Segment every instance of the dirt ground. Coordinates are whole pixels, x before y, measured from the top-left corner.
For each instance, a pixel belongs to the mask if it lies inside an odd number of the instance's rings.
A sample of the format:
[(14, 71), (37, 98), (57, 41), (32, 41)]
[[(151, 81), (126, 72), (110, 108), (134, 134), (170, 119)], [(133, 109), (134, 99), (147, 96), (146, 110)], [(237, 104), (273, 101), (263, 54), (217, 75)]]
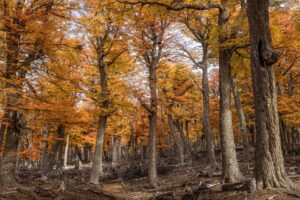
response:
[[(80, 170), (68, 169), (62, 172), (54, 171), (45, 175), (41, 172), (37, 170), (22, 170), (18, 176), (19, 182), (24, 188), (12, 188), (8, 189), (0, 188), (0, 200), (48, 200), (52, 199), (57, 200), (94, 200), (127, 199), (137, 199), (141, 200), (145, 199), (162, 200), (176, 199), (193, 200), (285, 200), (294, 200), (299, 199), (292, 192), (280, 189), (263, 191), (257, 191), (251, 194), (246, 191), (223, 191), (220, 179), (220, 171), (216, 171), (212, 173), (207, 173), (204, 169), (205, 158), (197, 160), (190, 164), (179, 166), (173, 160), (161, 159), (158, 169), (159, 177), (159, 187), (155, 189), (149, 187), (146, 176), (147, 172), (145, 166), (139, 165), (139, 161), (122, 162), (117, 170), (112, 170), (107, 162), (105, 169), (107, 175), (101, 179), (101, 184), (96, 186), (88, 183), (91, 165), (83, 165)], [(293, 156), (286, 159), (286, 166), (289, 174), (296, 184), (300, 185), (300, 156)], [(240, 165), (244, 175), (247, 177), (252, 177), (253, 165), (242, 161), (241, 159)]]

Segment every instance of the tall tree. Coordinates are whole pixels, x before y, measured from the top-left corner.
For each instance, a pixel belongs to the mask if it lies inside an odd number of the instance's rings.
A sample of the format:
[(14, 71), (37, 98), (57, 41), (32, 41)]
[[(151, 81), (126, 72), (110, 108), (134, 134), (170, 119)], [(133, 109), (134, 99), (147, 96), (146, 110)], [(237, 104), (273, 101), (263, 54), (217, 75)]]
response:
[(99, 70), (100, 92), (99, 106), (100, 110), (97, 133), (95, 153), (92, 170), (90, 178), (90, 183), (99, 184), (99, 176), (103, 175), (103, 158), (105, 129), (107, 124), (107, 119), (110, 113), (109, 109), (110, 107), (110, 100), (109, 98), (110, 94), (108, 86), (108, 68), (114, 66), (118, 60), (126, 50), (126, 46), (120, 46), (121, 36), (121, 31), (116, 16), (113, 11), (117, 7), (114, 3), (112, 4), (108, 1), (86, 1), (87, 15), (82, 18), (83, 23), (87, 31), (90, 35), (90, 41), (94, 49), (95, 55), (95, 64)]
[[(134, 38), (133, 46), (138, 56), (139, 61), (146, 67), (148, 75), (148, 84), (150, 100), (149, 104), (143, 102), (144, 108), (148, 111), (149, 123), (149, 160), (148, 173), (150, 184), (155, 187), (159, 186), (158, 185), (157, 180), (157, 151), (156, 147), (157, 143), (157, 109), (158, 105), (157, 88), (157, 69), (163, 56), (163, 49), (165, 45), (165, 33), (167, 28), (170, 24), (170, 20), (168, 16), (165, 12), (161, 12), (161, 10), (156, 10), (149, 8), (141, 10), (143, 11), (138, 14), (134, 13), (135, 17), (135, 21), (133, 23), (134, 30), (132, 30), (132, 35)], [(144, 101), (142, 99), (139, 100)]]
[(256, 156), (255, 169), (257, 185), (260, 188), (285, 187), (289, 188), (294, 186), (292, 182), (287, 175), (284, 165), (284, 161), (281, 148), (279, 128), (279, 123), (277, 106), (276, 79), (273, 66), (277, 61), (279, 56), (278, 52), (274, 51), (272, 44), (272, 40), (269, 25), (269, 0), (249, 0), (247, 12), (249, 21), (251, 52), (252, 78), (254, 93), (255, 110), (256, 132)]
[(187, 12), (184, 17), (179, 21), (187, 27), (188, 31), (192, 34), (193, 40), (201, 45), (202, 54), (202, 58), (198, 59), (199, 52), (193, 52), (186, 47), (188, 46), (177, 41), (177, 45), (182, 52), (184, 57), (186, 57), (191, 60), (194, 66), (202, 70), (202, 91), (203, 101), (202, 124), (203, 134), (205, 135), (207, 152), (208, 154), (207, 167), (215, 169), (219, 167), (217, 163), (214, 149), (213, 134), (210, 119), (210, 104), (209, 98), (210, 100), (209, 87), (209, 78), (208, 74), (209, 62), (209, 41), (211, 33), (212, 25), (209, 18), (205, 17), (198, 16), (194, 17), (190, 17), (196, 13)]

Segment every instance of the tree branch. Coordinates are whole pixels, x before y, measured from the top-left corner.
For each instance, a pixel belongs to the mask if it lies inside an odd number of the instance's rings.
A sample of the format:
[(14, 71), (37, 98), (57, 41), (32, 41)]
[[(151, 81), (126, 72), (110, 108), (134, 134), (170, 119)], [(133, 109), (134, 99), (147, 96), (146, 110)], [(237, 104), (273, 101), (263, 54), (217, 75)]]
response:
[(144, 0), (133, 1), (123, 0), (118, 0), (118, 2), (123, 3), (125, 3), (133, 5), (139, 5), (137, 4), (146, 5), (154, 5), (166, 8), (166, 9), (175, 11), (186, 10), (190, 9), (191, 10), (202, 10), (217, 9), (222, 10), (224, 9), (222, 5), (216, 3), (212, 3), (210, 2), (206, 5), (185, 4), (179, 5), (171, 5), (166, 3), (154, 1)]

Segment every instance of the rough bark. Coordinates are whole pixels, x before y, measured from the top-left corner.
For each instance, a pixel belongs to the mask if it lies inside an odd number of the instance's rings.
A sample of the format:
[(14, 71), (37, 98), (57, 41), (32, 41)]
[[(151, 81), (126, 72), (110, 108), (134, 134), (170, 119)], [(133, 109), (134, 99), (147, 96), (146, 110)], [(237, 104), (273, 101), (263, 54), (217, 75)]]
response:
[(237, 77), (233, 76), (231, 82), (232, 80), (232, 88), (235, 105), (238, 114), (239, 120), (240, 129), (241, 131), (243, 140), (244, 152), (246, 155), (249, 154), (249, 132), (247, 126), (245, 117), (243, 108), (240, 101), (240, 97), (238, 89), (236, 82), (236, 78)]
[[(226, 47), (226, 43), (228, 40), (228, 34), (231, 34), (228, 30), (228, 23), (229, 15), (227, 9), (224, 8), (220, 10), (218, 22), (219, 34), (218, 33), (219, 51), (219, 79), (220, 101), (220, 133), (221, 137), (222, 159), (222, 175), (223, 179), (227, 182), (235, 182), (239, 181), (243, 177), (239, 169), (235, 147), (234, 140), (232, 123), (231, 100), (231, 67), (230, 63), (232, 55), (232, 47)], [(224, 7), (228, 5), (228, 0), (222, 0), (221, 2)]]
[[(239, 169), (234, 141), (232, 122), (231, 101), (231, 69), (230, 62), (232, 53), (231, 49), (224, 49), (224, 47), (220, 47), (219, 52), (220, 70), (219, 74), (220, 88), (220, 133), (221, 137), (222, 159), (222, 171), (223, 177), (226, 182), (236, 182), (238, 181), (243, 177)], [(223, 44), (223, 38), (221, 38), (220, 44)], [(221, 27), (226, 26), (219, 22)], [(218, 20), (222, 22), (222, 19)]]
[(272, 49), (272, 41), (269, 26), (269, 13), (268, 9), (269, 5), (269, 0), (249, 0), (247, 12), (248, 16), (250, 33), (251, 55), (252, 77), (254, 92), (255, 111), (256, 131), (256, 149), (255, 170), (257, 186), (260, 188), (285, 187), (292, 187), (293, 183), (288, 177), (284, 167), (284, 161), (281, 148), (279, 128), (279, 123), (277, 105), (276, 80), (273, 66), (272, 65), (277, 62), (278, 57), (278, 53)]

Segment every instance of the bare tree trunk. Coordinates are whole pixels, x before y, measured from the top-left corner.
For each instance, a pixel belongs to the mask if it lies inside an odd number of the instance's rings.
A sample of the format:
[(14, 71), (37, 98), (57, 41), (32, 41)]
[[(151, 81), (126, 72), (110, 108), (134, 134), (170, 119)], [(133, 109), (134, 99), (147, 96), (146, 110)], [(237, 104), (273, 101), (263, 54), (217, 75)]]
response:
[(183, 144), (178, 137), (176, 133), (173, 120), (171, 115), (169, 113), (168, 116), (168, 122), (170, 129), (174, 142), (177, 153), (178, 159), (180, 164), (184, 164), (184, 149)]
[(64, 160), (63, 167), (66, 168), (67, 166), (67, 164), (68, 160), (67, 162), (68, 157), (68, 153), (69, 143), (69, 135), (67, 135), (66, 139), (66, 143), (64, 153)]
[(186, 136), (185, 136), (187, 139), (188, 144), (190, 145), (190, 138), (189, 129), (189, 125), (190, 121), (188, 120), (186, 120), (185, 123), (185, 132)]
[(56, 169), (58, 169), (62, 167), (63, 163), (62, 152), (63, 154), (62, 148), (63, 150), (63, 141), (62, 141), (64, 138), (65, 126), (62, 124), (61, 123), (58, 127), (57, 132), (57, 139), (53, 146), (53, 150), (49, 157), (49, 161), (48, 170), (52, 170), (55, 164), (56, 164)]
[(283, 120), (281, 120), (279, 121), (279, 125), (280, 131), (279, 129), (280, 133), (281, 140), (282, 150), (284, 155), (288, 155), (287, 143), (285, 135), (285, 129)]
[(119, 155), (118, 156), (119, 151), (118, 153), (119, 141), (118, 136), (113, 135), (115, 136), (113, 136), (112, 145), (112, 167), (116, 167)]
[(117, 158), (119, 161), (122, 160), (122, 144), (121, 146), (122, 141), (122, 137), (120, 136), (119, 136), (117, 141), (118, 145), (117, 152), (118, 150), (118, 158)]
[(218, 168), (218, 165), (216, 161), (215, 152), (214, 148), (215, 150), (213, 139), (213, 135), (210, 120), (209, 90), (208, 69), (208, 49), (207, 45), (203, 44), (203, 61), (204, 65), (202, 68), (202, 87), (203, 103), (202, 124), (203, 132), (205, 135), (208, 158), (207, 163), (209, 167), (214, 168), (212, 169)]
[(230, 49), (224, 49), (224, 47), (220, 47), (219, 51), (220, 67), (220, 75), (219, 79), (220, 83), (220, 125), (221, 137), (222, 159), (222, 171), (223, 177), (226, 182), (236, 182), (238, 181), (243, 177), (239, 169), (234, 141), (233, 131), (232, 124), (231, 99), (231, 69), (230, 62), (232, 53)]
[(231, 82), (232, 80), (232, 88), (235, 104), (236, 109), (239, 117), (239, 121), (240, 129), (242, 134), (244, 150), (245, 154), (248, 155), (249, 153), (249, 132), (247, 126), (245, 117), (243, 108), (240, 101), (240, 97), (238, 89), (236, 82), (236, 78), (237, 77), (233, 76)]
[(90, 178), (90, 183), (98, 184), (99, 182), (99, 177), (103, 175), (103, 148), (105, 129), (106, 125), (107, 117), (101, 115), (99, 121), (99, 127), (98, 129), (96, 143), (96, 147), (94, 157), (92, 170)]
[(156, 167), (157, 161), (157, 154), (156, 150), (157, 138), (157, 88), (156, 65), (150, 65), (149, 68), (149, 78), (150, 98), (150, 107), (149, 120), (150, 124), (149, 131), (149, 165), (148, 172), (150, 183), (152, 186), (157, 187), (158, 183), (157, 182), (157, 165)]
[[(220, 133), (221, 137), (222, 159), (222, 175), (223, 179), (227, 182), (235, 182), (239, 180), (243, 177), (239, 169), (236, 152), (234, 141), (233, 131), (232, 124), (231, 99), (231, 67), (230, 63), (232, 55), (232, 49), (224, 47), (228, 39), (227, 37), (228, 31), (228, 21), (229, 15), (227, 9), (223, 8), (220, 12), (218, 21), (219, 33), (219, 67), (220, 65), (219, 74), (219, 79), (220, 101)], [(221, 0), (222, 6), (227, 6), (229, 0)]]
[[(40, 161), (40, 166), (41, 170), (45, 172), (47, 170), (48, 158), (49, 154), (48, 153), (48, 140), (46, 139), (42, 142), (42, 153)], [(49, 137), (48, 136), (48, 130), (46, 129), (42, 131), (43, 137), (45, 138)]]
[(93, 163), (92, 170), (90, 178), (90, 183), (98, 184), (99, 182), (99, 178), (103, 173), (103, 148), (105, 131), (107, 120), (107, 116), (109, 116), (105, 113), (109, 106), (109, 101), (107, 77), (107, 66), (104, 61), (105, 54), (104, 49), (104, 42), (102, 38), (98, 38), (99, 43), (98, 46), (97, 52), (98, 60), (98, 66), (100, 75), (101, 87), (101, 100), (102, 102), (100, 107), (104, 110), (104, 113), (101, 113), (99, 117), (98, 131), (97, 132), (96, 145)]
[(182, 127), (178, 118), (177, 120), (176, 118), (175, 122), (175, 126), (177, 129), (180, 135), (181, 140), (183, 143), (185, 148), (188, 155), (188, 157), (191, 161), (192, 159), (192, 155), (190, 146), (185, 137), (184, 134)]
[(249, 0), (247, 12), (248, 16), (250, 33), (251, 54), (252, 74), (252, 78), (254, 90), (255, 113), (256, 127), (257, 132), (256, 141), (256, 155), (255, 164), (256, 180), (258, 188), (286, 187), (289, 188), (294, 186), (292, 182), (287, 175), (285, 169), (281, 146), (279, 128), (279, 123), (277, 105), (276, 82), (275, 74), (272, 65), (277, 62), (278, 57), (278, 53), (273, 51), (271, 35), (269, 28), (269, 0)]

